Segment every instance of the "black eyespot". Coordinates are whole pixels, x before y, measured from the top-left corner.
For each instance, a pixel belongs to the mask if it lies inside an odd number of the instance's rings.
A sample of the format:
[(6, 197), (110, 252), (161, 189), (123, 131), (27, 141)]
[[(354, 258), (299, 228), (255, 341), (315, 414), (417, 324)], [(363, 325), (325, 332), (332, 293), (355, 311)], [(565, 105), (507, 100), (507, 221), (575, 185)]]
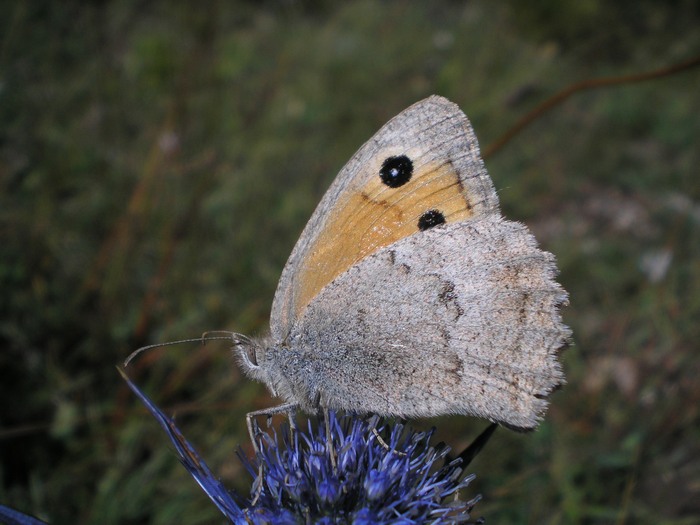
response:
[(418, 226), (419, 230), (424, 231), (431, 228), (446, 222), (444, 215), (440, 212), (436, 210), (429, 210), (420, 217), (418, 221)]
[(392, 188), (400, 187), (409, 181), (413, 172), (413, 165), (410, 159), (404, 155), (387, 157), (383, 163), (379, 173), (383, 183)]

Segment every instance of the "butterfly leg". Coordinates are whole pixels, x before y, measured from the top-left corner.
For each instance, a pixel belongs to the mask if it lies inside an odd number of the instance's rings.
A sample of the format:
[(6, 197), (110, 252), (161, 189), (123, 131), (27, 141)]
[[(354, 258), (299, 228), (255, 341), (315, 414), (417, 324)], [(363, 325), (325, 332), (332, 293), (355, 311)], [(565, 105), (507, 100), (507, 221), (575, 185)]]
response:
[[(268, 419), (268, 426), (273, 415), (287, 413), (290, 421), (290, 427), (291, 431), (296, 431), (296, 425), (293, 420), (294, 413), (299, 406), (295, 403), (288, 403), (281, 405), (248, 413), (246, 417), (247, 428), (256, 456), (260, 456), (260, 450), (256, 440), (256, 436), (260, 430), (255, 418), (259, 416), (266, 416)], [(263, 482), (264, 476), (262, 459), (258, 458), (259, 462), (258, 473), (253, 483), (252, 490), (254, 496), (251, 502), (251, 506), (255, 505), (261, 494), (263, 489)]]
[(317, 409), (317, 415), (323, 414), (326, 437), (326, 449), (329, 453), (332, 467), (334, 471), (337, 470), (337, 460), (332, 439), (332, 430), (330, 426), (329, 408), (321, 402), (321, 394), (319, 390), (314, 396), (312, 405)]
[(379, 444), (388, 452), (393, 452), (400, 456), (406, 456), (406, 452), (397, 451), (396, 449), (392, 449), (385, 441), (378, 432), (376, 427), (378, 420), (377, 416), (374, 416), (371, 421), (372, 428), (372, 432), (376, 438)]
[(406, 456), (405, 452), (398, 451), (390, 447), (381, 436), (376, 429), (377, 428), (373, 426), (372, 431), (380, 445), (386, 450), (389, 452), (395, 452), (397, 455), (402, 456)]
[(327, 407), (323, 407), (323, 414), (325, 426), (326, 438), (326, 446), (328, 451), (330, 455), (331, 464), (334, 471), (338, 470), (337, 469), (337, 460), (332, 438), (332, 430), (330, 427), (330, 423), (329, 410)]
[(293, 405), (289, 410), (287, 414), (290, 428), (290, 434), (292, 438), (297, 431), (296, 416), (296, 409), (299, 405)]
[(271, 417), (278, 414), (285, 413), (288, 415), (290, 422), (290, 427), (294, 432), (296, 429), (296, 425), (293, 419), (295, 413), (299, 405), (295, 403), (286, 403), (281, 405), (248, 413), (246, 416), (247, 428), (256, 454), (260, 452), (255, 438), (260, 428), (254, 423), (254, 418), (261, 416), (266, 416), (268, 419), (268, 425)]

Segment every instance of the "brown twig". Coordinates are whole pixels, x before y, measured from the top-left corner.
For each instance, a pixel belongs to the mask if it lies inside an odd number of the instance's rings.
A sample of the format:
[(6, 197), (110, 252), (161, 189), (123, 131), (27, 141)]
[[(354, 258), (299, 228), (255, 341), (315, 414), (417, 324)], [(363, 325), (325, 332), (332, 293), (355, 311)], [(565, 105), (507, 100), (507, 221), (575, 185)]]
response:
[(499, 138), (484, 148), (483, 157), (486, 158), (492, 155), (506, 144), (526, 127), (545, 113), (563, 102), (574, 94), (582, 91), (604, 87), (635, 83), (669, 76), (700, 65), (700, 54), (694, 57), (675, 65), (665, 67), (648, 72), (621, 76), (596, 78), (584, 80), (573, 84), (565, 88), (543, 102), (521, 118), (507, 131)]

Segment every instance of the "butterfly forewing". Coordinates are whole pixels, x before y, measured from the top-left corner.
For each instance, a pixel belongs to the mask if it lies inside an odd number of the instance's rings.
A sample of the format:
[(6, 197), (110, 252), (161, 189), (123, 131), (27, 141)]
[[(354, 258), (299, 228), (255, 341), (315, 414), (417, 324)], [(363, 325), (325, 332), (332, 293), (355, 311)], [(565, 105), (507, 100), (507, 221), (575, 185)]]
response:
[(443, 98), (433, 96), (410, 107), (389, 122), (364, 145), (341, 171), (314, 213), (293, 251), (281, 277), (272, 310), (271, 325), (273, 338), (283, 341), (303, 311), (325, 286), (367, 256), (406, 237), (438, 224), (463, 221), (482, 214), (498, 211), (498, 199), (480, 158), (476, 138), (466, 117), (456, 105)]

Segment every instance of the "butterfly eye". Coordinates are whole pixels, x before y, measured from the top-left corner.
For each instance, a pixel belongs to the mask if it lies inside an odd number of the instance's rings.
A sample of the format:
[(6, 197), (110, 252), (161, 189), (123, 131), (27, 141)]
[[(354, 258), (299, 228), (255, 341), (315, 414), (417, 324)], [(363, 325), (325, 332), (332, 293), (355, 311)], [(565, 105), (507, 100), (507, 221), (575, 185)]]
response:
[(256, 352), (256, 347), (254, 346), (248, 346), (246, 349), (247, 356), (250, 363), (254, 366), (258, 366), (258, 364)]
[(409, 181), (413, 172), (413, 165), (410, 159), (404, 155), (392, 156), (385, 159), (379, 172), (382, 182), (386, 185), (392, 188), (400, 187)]
[(418, 221), (418, 226), (419, 230), (424, 231), (431, 228), (446, 222), (444, 215), (440, 212), (436, 210), (429, 210), (420, 217)]
[(247, 338), (243, 340), (236, 341), (235, 346), (238, 352), (244, 363), (249, 366), (256, 367), (258, 366), (257, 357), (256, 353), (257, 345), (255, 344)]

